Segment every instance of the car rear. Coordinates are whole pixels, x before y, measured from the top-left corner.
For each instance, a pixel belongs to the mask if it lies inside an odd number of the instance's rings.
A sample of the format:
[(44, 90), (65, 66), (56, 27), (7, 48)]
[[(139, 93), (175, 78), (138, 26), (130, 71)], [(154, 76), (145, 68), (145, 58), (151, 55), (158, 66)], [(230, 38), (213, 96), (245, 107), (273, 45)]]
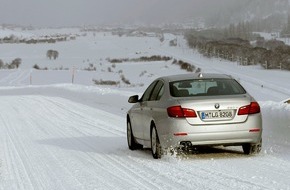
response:
[[(160, 134), (161, 144), (165, 147), (174, 147), (185, 144), (192, 145), (241, 145), (247, 143), (256, 143), (261, 140), (262, 130), (262, 122), (259, 104), (243, 89), (237, 81), (228, 77), (224, 78), (219, 77), (217, 78), (203, 78), (175, 81), (170, 82), (170, 93), (172, 97), (167, 109), (168, 119), (164, 120), (161, 126)], [(214, 92), (209, 90), (214, 88)]]

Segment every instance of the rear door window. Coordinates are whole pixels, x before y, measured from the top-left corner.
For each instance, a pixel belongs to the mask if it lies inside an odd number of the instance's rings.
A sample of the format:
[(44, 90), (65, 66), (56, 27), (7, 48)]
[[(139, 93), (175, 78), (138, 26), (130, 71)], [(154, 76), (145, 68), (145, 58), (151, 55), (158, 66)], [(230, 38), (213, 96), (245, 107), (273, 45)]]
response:
[(163, 93), (163, 89), (164, 83), (162, 81), (158, 81), (158, 82), (155, 87), (150, 98), (150, 101), (155, 101), (160, 99)]
[(158, 81), (154, 81), (154, 82), (149, 85), (149, 86), (145, 91), (141, 99), (142, 103), (144, 101), (148, 101), (149, 100), (154, 88)]

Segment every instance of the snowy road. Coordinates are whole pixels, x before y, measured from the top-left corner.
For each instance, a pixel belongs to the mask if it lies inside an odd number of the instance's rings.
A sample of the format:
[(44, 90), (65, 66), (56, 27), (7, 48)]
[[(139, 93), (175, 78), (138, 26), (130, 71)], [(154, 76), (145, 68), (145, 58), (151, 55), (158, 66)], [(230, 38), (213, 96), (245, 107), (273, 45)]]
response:
[[(114, 118), (115, 122), (111, 122), (107, 124), (103, 121), (93, 119), (92, 115), (97, 115), (101, 117), (103, 113), (97, 110), (93, 110), (58, 98), (50, 98), (30, 96), (21, 96), (17, 97), (1, 97), (1, 160), (2, 158), (1, 179), (2, 185), (5, 184), (4, 189), (61, 189), (69, 187), (76, 189), (81, 189), (87, 186), (87, 187), (99, 185), (102, 187), (103, 177), (110, 176), (112, 180), (120, 181), (121, 177), (113, 175), (113, 171), (108, 170), (106, 158), (99, 157), (96, 153), (102, 154), (105, 149), (109, 155), (110, 149), (114, 146), (109, 146), (113, 140), (117, 144), (122, 141), (123, 132), (112, 128), (117, 121), (118, 124), (118, 118)], [(91, 181), (89, 176), (98, 176)], [(112, 120), (108, 114), (105, 119)], [(99, 165), (98, 169), (94, 168), (93, 165)], [(119, 164), (113, 161), (108, 164)], [(113, 156), (106, 156), (113, 160)], [(89, 179), (90, 183), (87, 183)]]
[[(0, 189), (116, 189), (254, 189), (290, 189), (289, 177), (290, 167), (289, 153), (281, 151), (285, 145), (279, 145), (280, 141), (272, 146), (270, 138), (265, 138), (265, 144), (264, 151), (259, 155), (250, 157), (243, 155), (240, 149), (222, 148), (217, 148), (180, 158), (176, 158), (172, 156), (166, 156), (160, 160), (153, 160), (149, 150), (132, 152), (127, 149), (124, 120), (121, 114), (113, 114), (59, 97), (36, 95), (17, 95), (13, 96), (0, 96)], [(274, 133), (268, 131), (267, 134), (271, 134), (273, 139), (277, 138)]]

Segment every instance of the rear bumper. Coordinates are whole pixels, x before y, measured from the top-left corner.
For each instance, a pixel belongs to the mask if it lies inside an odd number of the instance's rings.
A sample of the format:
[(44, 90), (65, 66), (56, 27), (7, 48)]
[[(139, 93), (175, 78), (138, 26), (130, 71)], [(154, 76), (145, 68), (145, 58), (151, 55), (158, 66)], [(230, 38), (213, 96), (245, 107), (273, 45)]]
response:
[(240, 145), (246, 143), (257, 143), (261, 141), (262, 135), (262, 124), (261, 117), (249, 117), (247, 121), (243, 123), (216, 125), (196, 125), (198, 126), (188, 124), (185, 120), (181, 120), (175, 119), (174, 121), (161, 126), (158, 130), (159, 138), (162, 147), (166, 148), (173, 147), (179, 147), (180, 143), (185, 141), (189, 142), (193, 145)]
[(171, 147), (177, 147), (179, 146), (181, 142), (187, 141), (191, 142), (192, 145), (240, 145), (244, 143), (257, 143), (260, 141), (262, 132), (259, 132), (251, 133), (247, 131), (241, 131), (237, 132), (227, 132), (211, 133), (193, 134), (189, 134), (182, 136), (166, 135), (160, 136), (160, 140), (162, 147), (166, 148)]

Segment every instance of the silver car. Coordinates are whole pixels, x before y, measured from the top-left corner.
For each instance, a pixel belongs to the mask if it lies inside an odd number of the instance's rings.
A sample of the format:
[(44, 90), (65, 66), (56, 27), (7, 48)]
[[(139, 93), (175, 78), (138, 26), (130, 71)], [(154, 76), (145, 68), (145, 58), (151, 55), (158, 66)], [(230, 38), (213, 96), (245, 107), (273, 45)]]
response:
[(262, 121), (259, 104), (255, 100), (237, 81), (230, 76), (221, 74), (187, 74), (161, 77), (152, 82), (139, 100), (138, 95), (131, 96), (127, 102), (134, 104), (127, 114), (127, 138), (129, 149), (134, 150), (143, 147), (147, 147), (151, 148), (152, 154), (155, 159), (160, 158), (165, 150), (188, 150), (193, 147), (197, 147), (201, 145), (212, 146), (220, 145), (229, 146), (242, 146), (244, 153), (247, 154), (259, 153), (262, 145)]

